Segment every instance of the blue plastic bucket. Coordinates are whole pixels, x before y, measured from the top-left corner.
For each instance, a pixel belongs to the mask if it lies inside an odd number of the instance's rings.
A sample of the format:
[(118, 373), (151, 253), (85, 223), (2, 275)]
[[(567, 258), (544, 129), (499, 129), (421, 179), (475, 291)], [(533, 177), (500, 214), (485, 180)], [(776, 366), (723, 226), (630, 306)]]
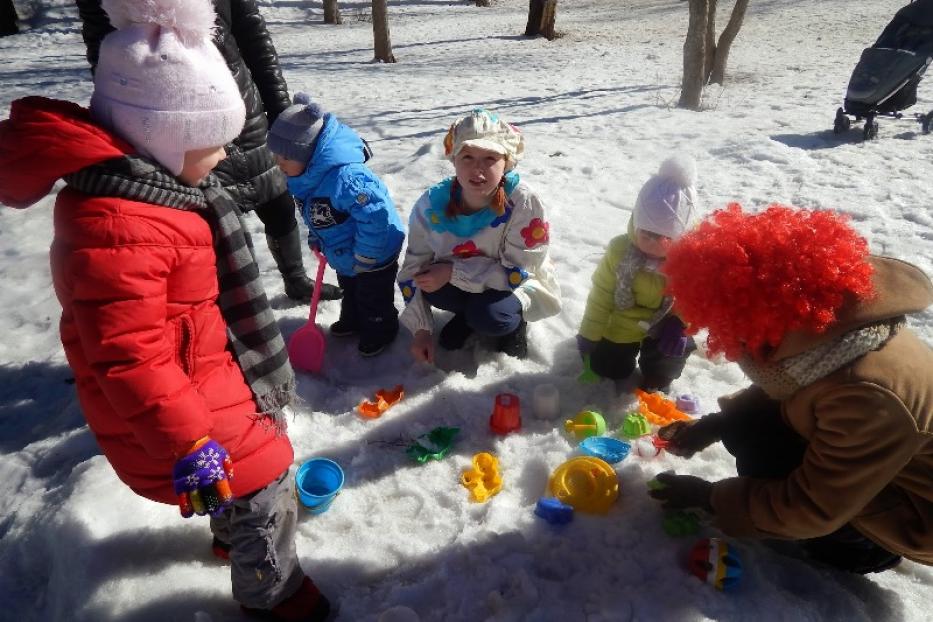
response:
[(296, 487), (299, 500), (312, 514), (319, 514), (325, 512), (344, 484), (344, 474), (340, 466), (334, 461), (324, 458), (314, 458), (302, 464), (296, 475)]

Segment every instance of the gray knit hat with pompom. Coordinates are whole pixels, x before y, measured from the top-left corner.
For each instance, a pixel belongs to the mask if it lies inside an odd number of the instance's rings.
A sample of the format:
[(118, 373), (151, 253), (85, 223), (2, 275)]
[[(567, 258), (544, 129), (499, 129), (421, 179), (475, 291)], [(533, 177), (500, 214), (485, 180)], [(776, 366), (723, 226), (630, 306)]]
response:
[(295, 94), (292, 105), (279, 114), (268, 133), (267, 144), (270, 150), (275, 154), (294, 161), (305, 163), (309, 163), (314, 152), (316, 140), (323, 126), (324, 118), (324, 111), (319, 104), (312, 102), (310, 95), (300, 92)]

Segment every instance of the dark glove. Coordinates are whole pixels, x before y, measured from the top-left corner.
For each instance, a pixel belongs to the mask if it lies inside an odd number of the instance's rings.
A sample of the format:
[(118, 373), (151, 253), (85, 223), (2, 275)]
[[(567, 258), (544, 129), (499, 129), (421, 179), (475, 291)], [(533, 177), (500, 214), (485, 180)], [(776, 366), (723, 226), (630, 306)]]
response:
[(221, 445), (208, 437), (204, 437), (191, 446), (187, 454), (176, 462), (173, 469), (174, 490), (177, 495), (182, 516), (187, 518), (195, 514), (199, 515), (210, 514), (217, 517), (232, 502), (233, 496), (228, 480), (233, 477), (233, 465), (228, 453)]
[(576, 336), (577, 348), (581, 356), (586, 356), (592, 354), (596, 347), (598, 342), (586, 338), (578, 334)]
[(657, 484), (649, 490), (649, 495), (653, 498), (662, 502), (662, 507), (667, 510), (678, 510), (690, 508), (700, 508), (712, 513), (713, 511), (710, 500), (712, 491), (712, 483), (698, 477), (686, 475), (680, 475), (670, 472), (661, 472), (656, 477)]
[(668, 315), (657, 324), (652, 332), (655, 334), (658, 342), (658, 349), (665, 357), (682, 357), (686, 352), (690, 340), (684, 332), (685, 326), (679, 318), (673, 315)]
[(656, 435), (669, 443), (665, 448), (668, 452), (681, 457), (688, 458), (712, 444), (722, 439), (722, 433), (720, 423), (722, 416), (717, 412), (692, 421), (676, 421), (661, 428)]

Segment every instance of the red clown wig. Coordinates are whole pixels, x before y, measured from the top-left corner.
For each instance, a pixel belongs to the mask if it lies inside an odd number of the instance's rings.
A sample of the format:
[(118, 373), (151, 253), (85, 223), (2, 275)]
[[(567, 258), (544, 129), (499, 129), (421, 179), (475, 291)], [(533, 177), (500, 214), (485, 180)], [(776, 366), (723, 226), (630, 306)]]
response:
[(759, 214), (744, 213), (738, 204), (731, 204), (724, 210), (718, 210), (673, 245), (663, 267), (668, 279), (668, 289), (675, 299), (675, 310), (694, 332), (701, 328), (709, 329), (708, 346), (712, 353), (723, 353), (731, 360), (736, 360), (745, 352), (760, 359), (768, 349), (777, 347), (789, 331), (824, 332), (837, 318), (837, 313), (846, 302), (869, 298), (873, 292), (867, 242), (848, 223), (846, 217), (829, 211), (817, 211), (772, 205)]

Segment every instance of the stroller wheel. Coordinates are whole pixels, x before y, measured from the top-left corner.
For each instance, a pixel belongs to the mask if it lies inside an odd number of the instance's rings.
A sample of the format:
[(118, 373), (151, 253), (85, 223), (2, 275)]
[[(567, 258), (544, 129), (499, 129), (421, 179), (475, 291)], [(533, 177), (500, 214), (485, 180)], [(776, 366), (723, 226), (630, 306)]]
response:
[(926, 134), (930, 133), (931, 126), (931, 122), (933, 122), (933, 111), (921, 116), (920, 120), (922, 132)]
[(840, 134), (848, 131), (851, 126), (851, 122), (848, 116), (844, 112), (843, 108), (839, 107), (836, 112), (836, 116), (834, 121), (833, 132), (836, 134)]
[(878, 131), (878, 125), (877, 121), (872, 118), (866, 119), (863, 131), (863, 138), (866, 140), (871, 140), (877, 137)]

